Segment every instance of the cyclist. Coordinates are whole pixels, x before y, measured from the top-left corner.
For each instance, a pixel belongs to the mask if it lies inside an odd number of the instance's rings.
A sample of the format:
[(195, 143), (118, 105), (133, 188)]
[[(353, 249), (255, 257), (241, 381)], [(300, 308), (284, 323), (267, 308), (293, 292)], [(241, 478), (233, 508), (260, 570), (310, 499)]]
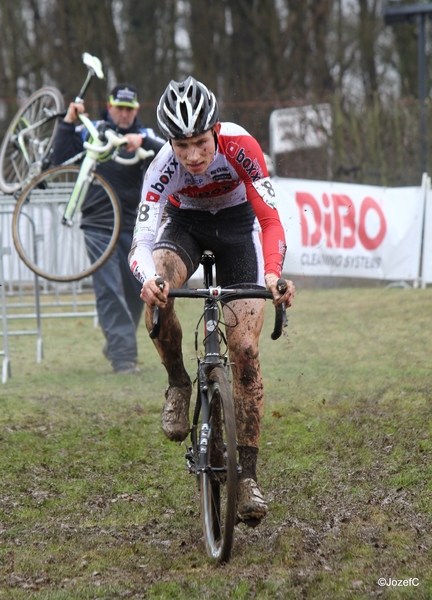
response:
[[(295, 292), (293, 283), (289, 280), (286, 292), (281, 296), (276, 287), (282, 268), (286, 246), (284, 233), (275, 204), (275, 194), (269, 178), (262, 151), (257, 141), (237, 124), (219, 122), (217, 101), (213, 93), (191, 76), (182, 82), (171, 81), (161, 98), (157, 110), (158, 125), (168, 141), (150, 166), (145, 176), (129, 261), (131, 269), (142, 284), (141, 298), (147, 303), (146, 322), (150, 329), (152, 308), (156, 304), (163, 309), (160, 334), (155, 344), (168, 375), (169, 386), (166, 391), (162, 417), (162, 428), (168, 438), (177, 442), (185, 439), (189, 431), (189, 405), (191, 393), (191, 382), (183, 364), (181, 328), (175, 313), (172, 299), (166, 299), (169, 288), (180, 288), (197, 269), (203, 250), (211, 250), (215, 254), (217, 283), (223, 287), (242, 284), (264, 286), (272, 291), (275, 303), (285, 302), (290, 307)], [(233, 377), (233, 392), (241, 470), (238, 488), (238, 514), (248, 524), (255, 524), (266, 515), (268, 508), (257, 480), (256, 468), (264, 401), (263, 384), (259, 363), (258, 342), (264, 319), (264, 299), (230, 301), (231, 310), (225, 310), (224, 319), (228, 326), (226, 332)], [(163, 291), (156, 284), (157, 275), (165, 280)], [(160, 227), (164, 206), (167, 215)]]
[[(103, 350), (104, 354), (110, 361), (116, 374), (138, 374), (136, 332), (142, 312), (143, 304), (139, 296), (141, 287), (131, 273), (128, 264), (128, 258), (138, 206), (143, 175), (150, 161), (140, 161), (134, 165), (122, 165), (112, 160), (99, 163), (97, 170), (112, 186), (120, 201), (122, 209), (121, 232), (115, 250), (111, 256), (93, 276), (93, 280), (99, 321), (106, 340)], [(105, 121), (110, 128), (125, 136), (128, 141), (121, 155), (129, 159), (140, 145), (147, 150), (154, 150), (155, 155), (166, 142), (151, 129), (143, 127), (138, 118), (139, 103), (136, 89), (132, 84), (117, 84), (109, 95), (106, 110), (102, 115), (102, 121), (97, 121), (95, 125), (102, 125)], [(64, 120), (60, 124), (54, 141), (53, 164), (60, 164), (83, 150), (83, 142), (89, 133), (83, 125), (75, 127), (79, 112), (83, 113), (85, 108), (83, 103), (71, 102)]]

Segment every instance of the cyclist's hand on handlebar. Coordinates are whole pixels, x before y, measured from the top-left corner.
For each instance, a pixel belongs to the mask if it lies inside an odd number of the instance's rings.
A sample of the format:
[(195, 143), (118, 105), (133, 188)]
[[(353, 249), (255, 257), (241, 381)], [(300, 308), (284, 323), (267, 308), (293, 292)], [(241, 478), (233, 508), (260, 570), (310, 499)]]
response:
[[(150, 306), (154, 306), (156, 305), (162, 308), (166, 306), (168, 298), (169, 286), (168, 282), (164, 282), (161, 278), (154, 278), (149, 279), (143, 284), (140, 296), (143, 301)], [(161, 291), (161, 286), (163, 283), (163, 288)]]
[(78, 116), (79, 114), (83, 114), (85, 112), (85, 108), (83, 103), (71, 102), (69, 106), (65, 117), (64, 118), (64, 122), (69, 123), (73, 123), (78, 120)]
[[(287, 308), (291, 306), (295, 295), (295, 287), (292, 281), (288, 280), (280, 280), (276, 274), (270, 273), (265, 275), (265, 280), (267, 289), (272, 292), (274, 299), (274, 304), (279, 305), (285, 303)], [(285, 286), (278, 285), (278, 281), (284, 281), (286, 285), (286, 289), (284, 290), (280, 288)]]
[(141, 147), (143, 137), (138, 133), (128, 133), (124, 135), (124, 139), (125, 137), (128, 143), (124, 145), (125, 150), (129, 152), (134, 152), (139, 148)]

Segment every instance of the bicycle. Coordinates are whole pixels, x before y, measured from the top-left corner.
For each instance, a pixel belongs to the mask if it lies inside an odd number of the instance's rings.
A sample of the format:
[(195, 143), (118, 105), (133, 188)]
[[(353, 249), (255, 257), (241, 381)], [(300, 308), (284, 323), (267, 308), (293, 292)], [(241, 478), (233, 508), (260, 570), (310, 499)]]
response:
[(116, 244), (120, 231), (121, 209), (115, 192), (109, 183), (95, 171), (98, 162), (105, 157), (125, 165), (129, 165), (153, 156), (154, 152), (139, 148), (131, 159), (118, 156), (118, 147), (126, 143), (126, 139), (109, 129), (98, 128), (82, 113), (79, 117), (90, 133), (91, 141), (84, 142), (85, 156), (80, 166), (66, 164), (48, 169), (31, 181), (20, 196), (15, 207), (12, 222), (12, 231), (15, 247), (22, 260), (33, 272), (51, 281), (68, 282), (80, 280), (92, 274), (108, 259)]
[[(185, 457), (189, 471), (196, 476), (200, 496), (201, 520), (207, 554), (216, 562), (225, 563), (230, 559), (237, 519), (237, 476), (239, 470), (237, 452), (234, 402), (229, 381), (230, 364), (227, 354), (227, 342), (223, 331), (219, 325), (223, 325), (221, 306), (231, 310), (226, 302), (236, 299), (258, 298), (273, 299), (272, 293), (262, 288), (244, 289), (214, 287), (212, 269), (216, 259), (211, 251), (204, 251), (201, 261), (204, 273), (204, 289), (170, 289), (168, 296), (174, 298), (204, 298), (204, 310), (195, 330), (195, 347), (197, 362), (197, 393), (193, 416), (190, 441)], [(287, 323), (286, 308), (284, 304), (276, 308), (274, 330), (271, 336), (274, 340), (278, 339)], [(158, 336), (160, 329), (160, 309), (156, 306), (153, 311), (152, 330), (148, 333), (153, 340)], [(198, 327), (204, 320), (204, 356), (198, 352)], [(282, 279), (277, 282), (280, 293), (286, 289), (286, 282)], [(163, 279), (157, 278), (157, 284), (163, 289)]]
[[(61, 165), (43, 171), (24, 188), (15, 207), (12, 222), (12, 231), (15, 247), (23, 262), (36, 274), (49, 280), (59, 282), (68, 282), (80, 280), (92, 274), (108, 259), (114, 248), (120, 232), (121, 208), (115, 192), (111, 186), (102, 176), (95, 172), (98, 162), (109, 159), (125, 165), (131, 165), (155, 155), (153, 150), (138, 149), (130, 159), (118, 156), (119, 148), (128, 141), (110, 129), (105, 122), (100, 122), (98, 128), (85, 114), (80, 114), (79, 118), (90, 134), (89, 141), (84, 141), (84, 151)], [(80, 166), (74, 164), (84, 156)]]
[[(61, 93), (56, 87), (44, 87), (33, 93), (20, 108), (9, 125), (0, 147), (0, 189), (7, 194), (16, 194), (21, 190), (49, 164), (49, 155), (58, 125), (58, 119), (65, 116), (64, 101)], [(93, 77), (104, 78), (101, 62), (98, 58), (87, 53), (83, 53), (82, 59), (88, 70), (87, 74), (76, 101), (82, 101)]]

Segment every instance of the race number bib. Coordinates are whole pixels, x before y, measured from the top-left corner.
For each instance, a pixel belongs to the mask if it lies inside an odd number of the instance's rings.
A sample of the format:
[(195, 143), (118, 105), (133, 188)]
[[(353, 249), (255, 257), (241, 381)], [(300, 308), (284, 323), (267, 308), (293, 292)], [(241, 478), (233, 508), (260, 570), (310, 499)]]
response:
[(139, 205), (138, 210), (135, 230), (138, 232), (150, 232), (154, 233), (157, 227), (159, 211), (160, 207), (158, 203), (150, 202), (141, 202)]
[(266, 177), (253, 182), (253, 185), (266, 204), (272, 208), (276, 208), (276, 195), (273, 187), (269, 177)]

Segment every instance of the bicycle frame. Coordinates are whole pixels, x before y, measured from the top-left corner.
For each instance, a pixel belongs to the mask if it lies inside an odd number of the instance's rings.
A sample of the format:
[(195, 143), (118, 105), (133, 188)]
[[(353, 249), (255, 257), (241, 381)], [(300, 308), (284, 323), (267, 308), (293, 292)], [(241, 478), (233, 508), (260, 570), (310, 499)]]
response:
[[(213, 288), (213, 275), (212, 268), (215, 262), (214, 255), (208, 252), (204, 252), (202, 260), (204, 271), (204, 281), (205, 287), (209, 290), (210, 296), (205, 299), (204, 308), (204, 347), (205, 349), (204, 358), (197, 357), (198, 362), (199, 400), (201, 404), (202, 424), (199, 436), (200, 460), (199, 464), (195, 465), (197, 478), (201, 472), (222, 471), (225, 469), (220, 469), (210, 468), (208, 458), (208, 446), (209, 422), (211, 410), (211, 399), (208, 394), (207, 376), (210, 369), (216, 365), (220, 364), (226, 367), (227, 363), (227, 356), (222, 360), (220, 352), (220, 342), (218, 325), (219, 317), (218, 300), (220, 296), (220, 288)], [(197, 338), (196, 340), (196, 350), (197, 348)]]
[(53, 119), (66, 113), (62, 113), (53, 112), (45, 118), (40, 120), (32, 125), (28, 125), (18, 133), (17, 140), (20, 149), (22, 153), (27, 164), (30, 165), (30, 160), (26, 145), (25, 140), (33, 130), (48, 122)]

